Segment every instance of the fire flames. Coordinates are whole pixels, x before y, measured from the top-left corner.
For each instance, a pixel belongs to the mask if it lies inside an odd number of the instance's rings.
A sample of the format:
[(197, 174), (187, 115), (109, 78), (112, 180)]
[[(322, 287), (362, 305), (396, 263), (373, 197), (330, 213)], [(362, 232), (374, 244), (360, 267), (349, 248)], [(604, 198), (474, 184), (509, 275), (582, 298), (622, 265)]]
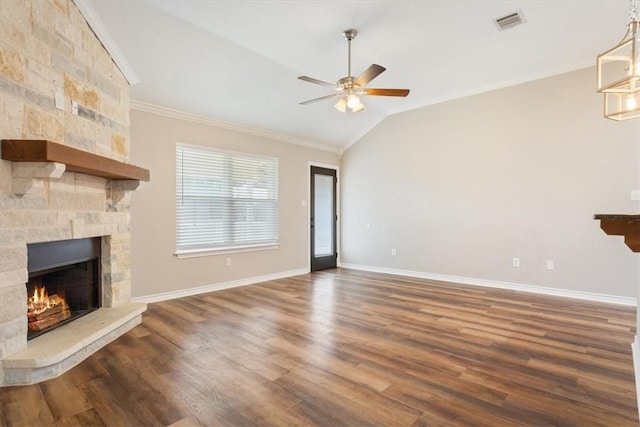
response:
[(70, 313), (69, 308), (64, 298), (54, 294), (49, 296), (45, 286), (35, 286), (33, 295), (28, 298), (27, 309), (28, 325), (29, 331), (39, 331), (55, 324), (70, 317)]
[(43, 286), (35, 286), (33, 295), (28, 300), (28, 313), (39, 314), (62, 303), (64, 300), (56, 295), (49, 296), (45, 287)]

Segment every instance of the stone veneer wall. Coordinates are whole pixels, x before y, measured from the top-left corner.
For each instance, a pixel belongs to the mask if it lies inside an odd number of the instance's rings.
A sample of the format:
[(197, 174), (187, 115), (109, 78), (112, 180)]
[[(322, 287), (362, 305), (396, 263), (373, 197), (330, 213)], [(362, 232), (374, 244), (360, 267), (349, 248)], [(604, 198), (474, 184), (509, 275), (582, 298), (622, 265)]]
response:
[[(126, 162), (129, 152), (129, 84), (71, 0), (0, 0), (0, 133), (0, 139), (46, 139)], [(11, 162), (1, 160), (0, 165), (0, 359), (26, 348), (26, 317), (27, 243), (88, 237), (103, 236), (103, 306), (111, 307), (130, 300), (130, 238), (129, 193), (126, 182), (109, 180), (66, 171), (59, 179), (35, 179), (33, 189), (25, 195), (13, 194), (12, 187), (18, 175), (38, 173), (46, 164), (30, 164), (17, 167)], [(64, 93), (64, 110), (55, 109), (55, 92)], [(72, 115), (71, 99), (79, 103), (78, 115)]]

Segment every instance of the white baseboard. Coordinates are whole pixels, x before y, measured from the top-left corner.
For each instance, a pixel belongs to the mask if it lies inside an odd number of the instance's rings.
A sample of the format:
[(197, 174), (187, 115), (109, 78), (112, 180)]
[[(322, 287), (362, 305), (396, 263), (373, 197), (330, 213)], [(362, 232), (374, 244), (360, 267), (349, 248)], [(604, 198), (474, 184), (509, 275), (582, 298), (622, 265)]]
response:
[(197, 287), (167, 292), (163, 293), (132, 298), (132, 302), (141, 302), (150, 303), (168, 300), (210, 292), (249, 285), (267, 281), (276, 280), (309, 273), (309, 269), (302, 269), (292, 270), (283, 272), (247, 278)]
[(640, 415), (640, 344), (638, 341), (638, 337), (636, 334), (634, 341), (631, 345), (632, 349), (632, 353), (634, 368), (636, 389), (636, 393), (638, 406), (639, 417)]
[(478, 286), (514, 290), (556, 296), (580, 299), (606, 303), (610, 303), (628, 306), (636, 306), (637, 302), (636, 298), (584, 292), (522, 284), (456, 276), (438, 274), (381, 267), (347, 263), (341, 263), (340, 267), (344, 268), (389, 274), (433, 280), (457, 283)]

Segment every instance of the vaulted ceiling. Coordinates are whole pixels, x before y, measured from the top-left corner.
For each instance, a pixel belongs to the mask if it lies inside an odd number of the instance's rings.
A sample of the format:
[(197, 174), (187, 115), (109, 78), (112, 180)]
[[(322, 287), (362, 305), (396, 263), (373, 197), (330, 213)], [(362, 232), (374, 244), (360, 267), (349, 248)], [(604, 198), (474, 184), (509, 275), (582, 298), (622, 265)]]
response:
[[(630, 4), (625, 0), (537, 0), (485, 1), (481, 0), (381, 1), (225, 1), (161, 0), (133, 1), (89, 0), (98, 17), (141, 80), (130, 90), (134, 100), (269, 133), (287, 140), (318, 145), (325, 149), (340, 152), (392, 114), (593, 65), (597, 54), (611, 47), (623, 37)], [(369, 86), (412, 89), (408, 98), (365, 97), (365, 111), (357, 113), (341, 113), (334, 108), (335, 99), (303, 106), (299, 102), (332, 93), (333, 89), (297, 80), (298, 75), (306, 75), (332, 83), (347, 75), (347, 46), (341, 32), (354, 27), (359, 33), (352, 45), (353, 74), (357, 75), (374, 62), (388, 68)], [(517, 11), (523, 13), (526, 23), (500, 32), (493, 20)]]

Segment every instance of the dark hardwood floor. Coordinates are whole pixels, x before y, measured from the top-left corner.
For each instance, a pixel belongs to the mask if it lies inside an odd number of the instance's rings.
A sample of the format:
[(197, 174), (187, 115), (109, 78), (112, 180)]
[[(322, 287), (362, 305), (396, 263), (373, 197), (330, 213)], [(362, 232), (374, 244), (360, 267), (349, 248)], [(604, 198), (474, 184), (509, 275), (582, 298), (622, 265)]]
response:
[(347, 426), (638, 426), (638, 420), (630, 343), (635, 335), (635, 308), (347, 270), (333, 270), (149, 305), (142, 324), (112, 343), (64, 375), (38, 385), (0, 389), (0, 426), (169, 426), (294, 426), (298, 425)]

